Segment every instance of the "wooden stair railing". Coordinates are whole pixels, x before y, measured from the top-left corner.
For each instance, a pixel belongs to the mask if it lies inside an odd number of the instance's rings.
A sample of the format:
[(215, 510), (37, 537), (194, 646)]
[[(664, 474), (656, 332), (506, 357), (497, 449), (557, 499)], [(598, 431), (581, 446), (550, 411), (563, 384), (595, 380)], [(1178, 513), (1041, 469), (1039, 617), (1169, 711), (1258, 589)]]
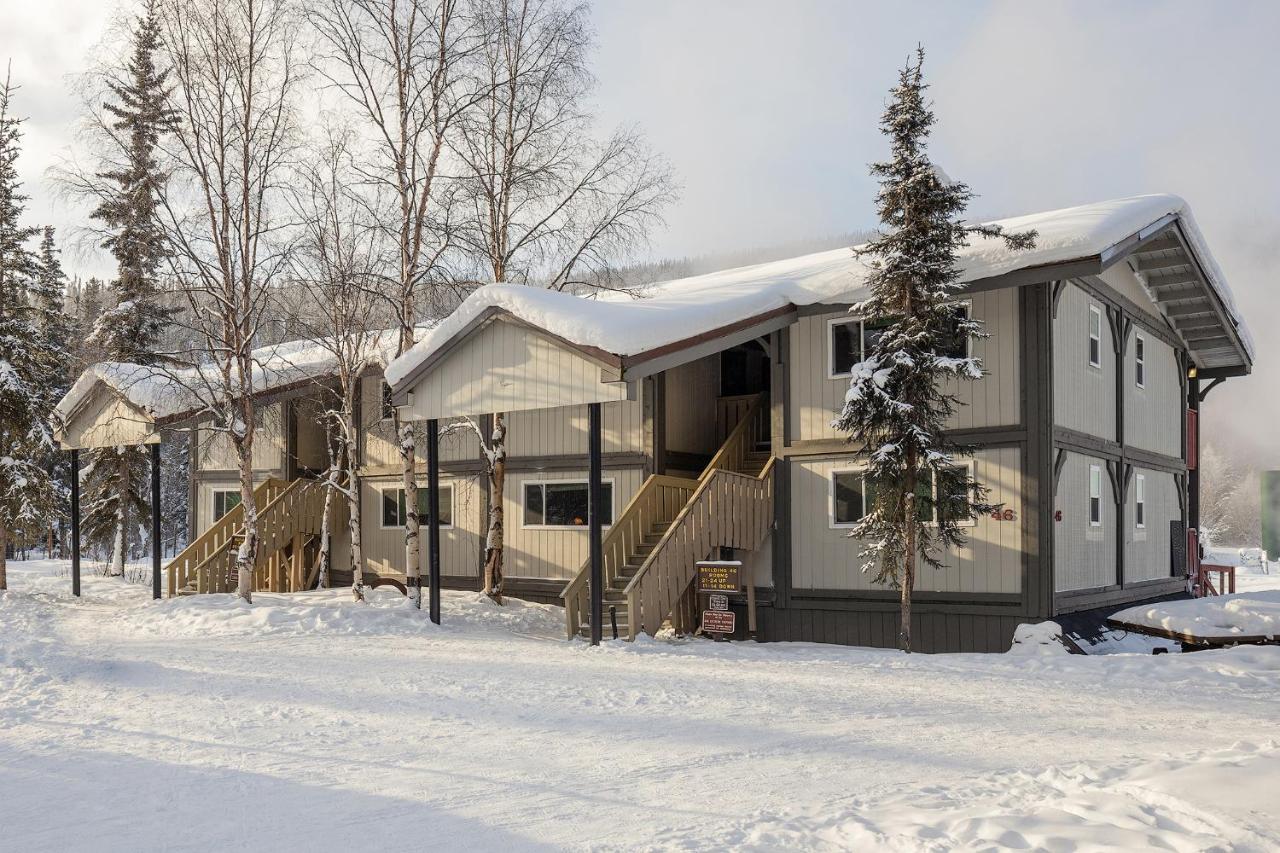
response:
[[(754, 550), (765, 535), (754, 536), (759, 521), (772, 526), (772, 456), (758, 473), (743, 474), (738, 471), (751, 467), (751, 456), (767, 445), (770, 433), (765, 394), (757, 394), (745, 406), (734, 404), (740, 418), (697, 480), (660, 475), (649, 476), (603, 539), (604, 591), (617, 586), (625, 566), (639, 564), (638, 571), (625, 582), (626, 625), (619, 630), (632, 640), (640, 626), (651, 635), (672, 610), (670, 606), (659, 616), (654, 615), (669, 602), (672, 607), (689, 585), (686, 579), (672, 597), (668, 588), (680, 575), (664, 552), (678, 550), (683, 555), (690, 543), (706, 541), (701, 553), (688, 561), (687, 572), (692, 576), (694, 560), (701, 559), (716, 545)], [(567, 636), (572, 639), (588, 621), (590, 564), (587, 560), (563, 591)], [(661, 536), (656, 545), (645, 544), (645, 538), (661, 530)], [(727, 513), (723, 525), (713, 512), (719, 512)], [(751, 535), (736, 536), (733, 531), (745, 524), (742, 531)], [(715, 520), (712, 530), (702, 531), (702, 525)], [(706, 539), (712, 531), (717, 539)]]
[[(168, 596), (173, 597), (181, 590), (194, 583), (196, 568), (225, 548), (237, 531), (242, 527), (244, 510), (241, 504), (228, 511), (170, 561), (166, 569)], [(268, 478), (254, 488), (255, 505), (260, 507), (284, 491), (289, 486), (286, 481), (276, 478)]]
[[(255, 497), (264, 502), (258, 504), (258, 545), (253, 582), (253, 590), (292, 591), (305, 588), (306, 575), (300, 558), (306, 540), (321, 533), (325, 484), (321, 481), (299, 479), (286, 483), (280, 480), (269, 480), (255, 489)], [(230, 531), (224, 526), (211, 541), (203, 559), (193, 565), (170, 567), (170, 596), (189, 589), (198, 594), (228, 592), (235, 588), (235, 566), (238, 548), (243, 538), (243, 510), (231, 521), (234, 526)], [(284, 561), (283, 548), (293, 545), (292, 559), (286, 568)]]

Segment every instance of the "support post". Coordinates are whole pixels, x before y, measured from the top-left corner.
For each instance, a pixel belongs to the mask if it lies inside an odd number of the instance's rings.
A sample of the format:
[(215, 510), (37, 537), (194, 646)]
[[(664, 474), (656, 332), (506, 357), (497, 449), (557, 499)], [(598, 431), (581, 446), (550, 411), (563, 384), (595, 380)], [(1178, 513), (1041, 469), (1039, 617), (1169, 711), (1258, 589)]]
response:
[(1191, 377), (1188, 382), (1188, 408), (1196, 412), (1196, 427), (1193, 434), (1187, 440), (1195, 445), (1186, 449), (1194, 464), (1189, 466), (1188, 477), (1188, 528), (1200, 531), (1200, 432), (1199, 414), (1201, 399), (1199, 377)]
[(439, 495), (439, 429), (438, 420), (430, 419), (427, 423), (428, 483), (428, 569), (429, 595), (429, 617), (431, 622), (438, 625), (441, 621), (441, 608), (440, 589), (441, 585)]
[(81, 594), (80, 553), (80, 516), (79, 483), (79, 450), (72, 448), (70, 452), (71, 528), (71, 559), (72, 595), (78, 598)]
[(589, 467), (589, 504), (588, 511), (590, 578), (591, 644), (599, 645), (602, 635), (603, 601), (603, 562), (601, 509), (603, 497), (602, 481), (601, 422), (601, 403), (588, 403), (589, 434), (588, 439)]
[(153, 600), (162, 598), (161, 583), (161, 510), (160, 461), (160, 446), (158, 442), (151, 445), (151, 490), (152, 512), (152, 584)]

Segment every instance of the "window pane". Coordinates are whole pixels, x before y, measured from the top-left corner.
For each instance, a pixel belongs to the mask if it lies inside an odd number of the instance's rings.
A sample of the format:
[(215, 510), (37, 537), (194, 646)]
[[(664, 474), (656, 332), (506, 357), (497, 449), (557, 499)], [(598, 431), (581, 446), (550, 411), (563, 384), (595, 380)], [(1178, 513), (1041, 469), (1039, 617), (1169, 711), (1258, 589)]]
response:
[(1090, 499), (1090, 521), (1093, 523), (1101, 523), (1101, 502), (1100, 498), (1092, 497)]
[(863, 498), (863, 478), (859, 472), (838, 472), (833, 474), (834, 524), (851, 524), (861, 519), (864, 513)]
[(859, 321), (850, 321), (849, 322), (835, 323), (831, 325), (831, 368), (833, 374), (844, 374), (850, 372), (853, 365), (860, 360), (860, 354), (858, 350), (858, 339)]
[(955, 466), (950, 468), (939, 484), (937, 499), (937, 515), (939, 519), (946, 519), (954, 516), (954, 521), (969, 521), (971, 517), (965, 510), (965, 506), (957, 501), (953, 500), (954, 496), (968, 492), (969, 469), (964, 466)]
[(392, 402), (392, 395), (390, 386), (385, 381), (381, 383), (382, 401), (382, 410), (381, 415), (382, 419), (387, 420), (393, 418), (394, 409)]
[(403, 489), (387, 489), (382, 492), (382, 526), (387, 527), (403, 526), (404, 522), (400, 512), (403, 507)]
[(225, 490), (213, 492), (214, 504), (214, 520), (216, 521), (240, 504), (241, 500), (241, 496), (238, 491), (234, 491)]
[(969, 338), (968, 332), (961, 328), (961, 323), (969, 318), (969, 310), (967, 305), (959, 304), (952, 307), (951, 315), (942, 334), (942, 343), (939, 349), (939, 354), (945, 357), (956, 358), (968, 358)]
[(864, 358), (870, 355), (884, 333), (893, 323), (893, 318), (881, 318), (874, 320), (866, 320), (862, 325), (862, 350)]
[(1095, 338), (1091, 338), (1089, 344), (1089, 360), (1092, 365), (1100, 365), (1100, 341)]
[(524, 525), (538, 525), (543, 524), (543, 510), (544, 506), (543, 489), (540, 484), (527, 484), (525, 490)]
[[(447, 526), (452, 524), (451, 512), (452, 508), (452, 486), (440, 486), (440, 525)], [(429, 506), (429, 489), (423, 486), (419, 486), (417, 493), (418, 512), (420, 525), (427, 525), (430, 519)]]
[(930, 504), (933, 497), (933, 475), (930, 471), (924, 473), (922, 477), (917, 479), (916, 488), (916, 502), (917, 520), (922, 521), (931, 521), (935, 520), (934, 507)]
[(588, 492), (586, 483), (549, 483), (544, 485), (545, 493), (545, 521), (546, 525), (567, 526), (585, 526), (588, 522)]

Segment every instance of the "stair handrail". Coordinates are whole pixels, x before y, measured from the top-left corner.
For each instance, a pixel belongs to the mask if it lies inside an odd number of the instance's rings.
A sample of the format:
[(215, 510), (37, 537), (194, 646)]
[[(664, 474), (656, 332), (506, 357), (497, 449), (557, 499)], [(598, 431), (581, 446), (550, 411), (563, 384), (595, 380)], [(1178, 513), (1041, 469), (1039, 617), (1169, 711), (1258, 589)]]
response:
[(713, 456), (698, 478), (700, 482), (709, 477), (714, 470), (735, 470), (747, 456), (747, 436), (756, 426), (755, 419), (761, 411), (767, 395), (761, 391), (744, 410), (742, 417), (730, 432), (721, 446)]
[[(770, 456), (758, 475), (753, 476), (726, 469), (714, 469), (709, 466), (698, 487), (654, 548), (646, 557), (636, 574), (628, 583), (624, 591), (628, 608), (628, 627), (629, 639), (634, 639), (639, 623), (639, 593), (653, 567), (671, 541), (683, 533), (683, 526), (705, 495), (726, 480), (739, 479), (768, 484), (767, 497), (772, 506), (771, 476), (777, 457)], [(688, 587), (688, 581), (681, 586)]]
[[(235, 532), (242, 526), (244, 510), (242, 504), (238, 504), (218, 519), (203, 533), (191, 542), (167, 564), (168, 596), (172, 597), (192, 579), (197, 568), (223, 549), (234, 537)], [(267, 498), (269, 491), (286, 485), (285, 481), (278, 478), (267, 478), (253, 489), (255, 504)], [(178, 577), (179, 572), (183, 575), (181, 584)]]

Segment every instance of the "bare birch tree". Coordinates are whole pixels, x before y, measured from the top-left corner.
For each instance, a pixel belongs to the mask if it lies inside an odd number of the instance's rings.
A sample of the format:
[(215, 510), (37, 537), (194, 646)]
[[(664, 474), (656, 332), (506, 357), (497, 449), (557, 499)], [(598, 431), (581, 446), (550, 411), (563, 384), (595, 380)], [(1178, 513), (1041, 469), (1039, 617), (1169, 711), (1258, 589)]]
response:
[[(635, 129), (621, 128), (600, 144), (591, 135), (593, 119), (585, 103), (595, 83), (587, 67), (591, 42), (587, 6), (555, 0), (481, 0), (479, 18), (484, 30), (483, 48), (475, 60), (486, 97), (462, 119), (453, 151), (462, 163), (468, 211), (459, 239), (476, 262), (478, 278), (564, 290), (587, 290), (604, 282), (600, 271), (643, 244), (676, 193), (671, 171), (663, 159), (649, 152), (641, 135)], [(505, 447), (509, 426), (503, 413), (497, 413), (491, 435), (481, 437), (490, 485), (484, 578), (485, 593), (501, 602), (503, 581)]]
[[(466, 6), (458, 0), (322, 0), (309, 14), (324, 47), (315, 64), (320, 74), (353, 105), (370, 138), (370, 155), (362, 171), (362, 178), (392, 196), (395, 212), (389, 225), (397, 248), (394, 282), (389, 288), (398, 334), (396, 356), (413, 346), (424, 306), (429, 316), (441, 316), (447, 309), (444, 293), (431, 285), (448, 248), (449, 218), (440, 167), (448, 138), (459, 118), (476, 101), (475, 81), (465, 72), (476, 43), (476, 29)], [(421, 608), (421, 563), (416, 474), (416, 435), (412, 424), (401, 422), (397, 411), (392, 414), (402, 468), (406, 503), (405, 524), (406, 584), (412, 606)]]
[(255, 398), (263, 366), (256, 361), (254, 347), (275, 282), (287, 271), (285, 190), (295, 139), (294, 97), (302, 67), (295, 52), (299, 23), (288, 0), (238, 0), (231, 2), (168, 0), (160, 10), (164, 48), (172, 76), (171, 106), (176, 117), (172, 140), (166, 143), (173, 166), (172, 179), (162, 199), (162, 220), (171, 270), (185, 297), (192, 332), (205, 360), (197, 371), (172, 372), (198, 401), (210, 429), (227, 435), (236, 456), (244, 518), (244, 537), (237, 554), (238, 596), (250, 602), (258, 539), (252, 456), (258, 420)]
[(351, 543), (352, 592), (356, 601), (364, 601), (363, 558), (359, 472), (361, 464), (357, 405), (362, 377), (381, 362), (387, 339), (386, 324), (378, 321), (386, 305), (378, 291), (379, 273), (388, 264), (380, 229), (369, 219), (370, 202), (358, 194), (350, 148), (350, 134), (331, 130), (318, 150), (299, 171), (293, 202), (302, 232), (292, 259), (299, 295), (313, 309), (295, 311), (301, 330), (332, 357), (338, 388), (326, 389), (323, 421), (334, 439), (327, 476), (326, 519), (329, 500), (336, 491), (347, 504)]

